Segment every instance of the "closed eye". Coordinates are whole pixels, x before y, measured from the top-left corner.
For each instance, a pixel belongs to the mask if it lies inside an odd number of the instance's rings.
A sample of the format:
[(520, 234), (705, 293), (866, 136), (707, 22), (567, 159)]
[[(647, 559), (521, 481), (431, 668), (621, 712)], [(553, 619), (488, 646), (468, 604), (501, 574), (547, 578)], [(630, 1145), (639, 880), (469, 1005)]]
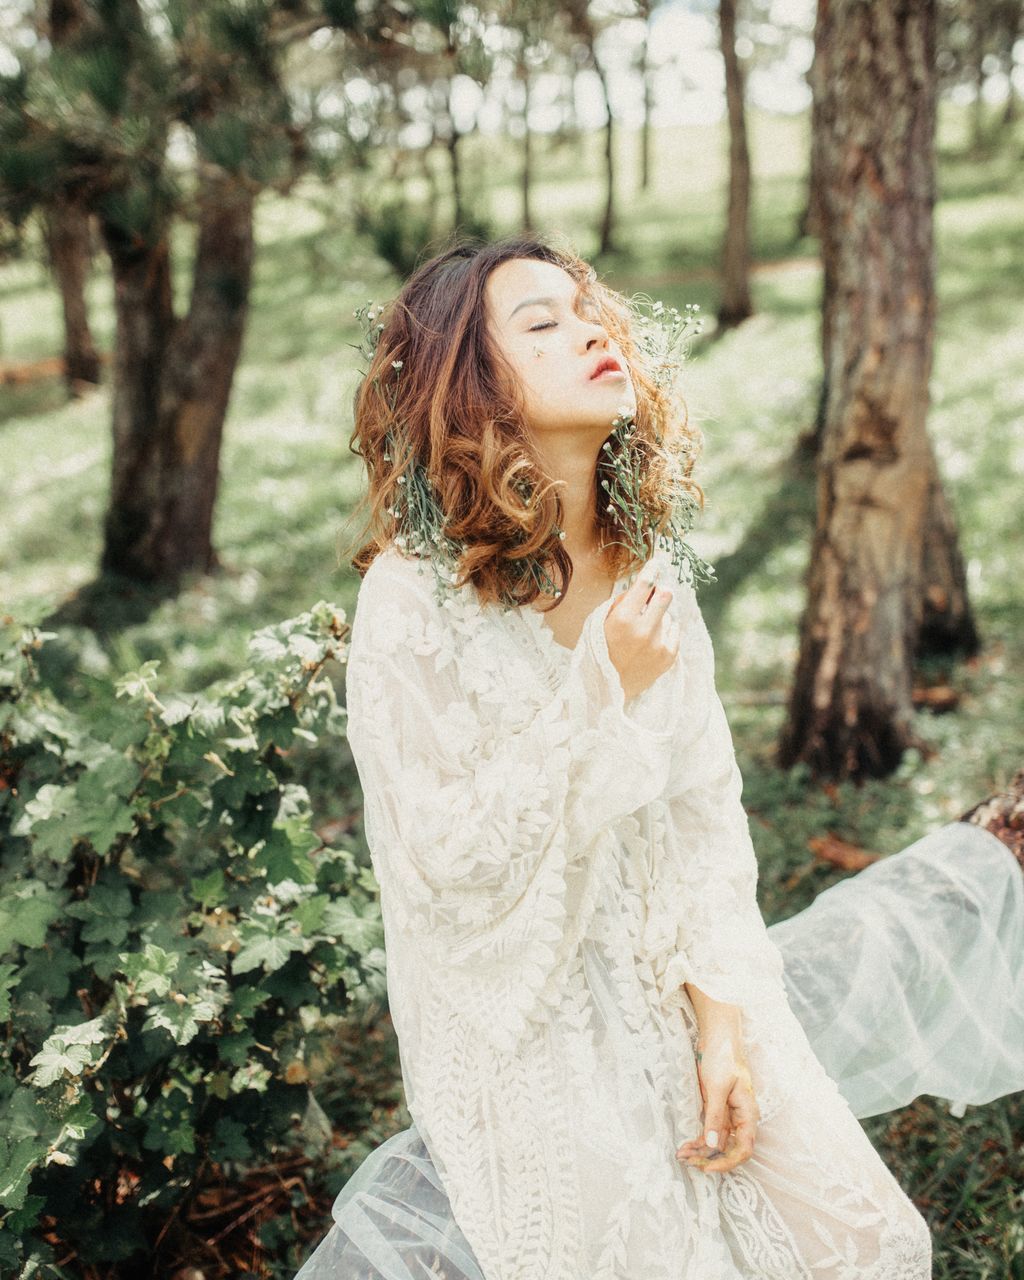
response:
[(553, 321), (548, 321), (530, 326), (529, 331), (538, 331), (549, 327), (553, 327), (557, 323)]

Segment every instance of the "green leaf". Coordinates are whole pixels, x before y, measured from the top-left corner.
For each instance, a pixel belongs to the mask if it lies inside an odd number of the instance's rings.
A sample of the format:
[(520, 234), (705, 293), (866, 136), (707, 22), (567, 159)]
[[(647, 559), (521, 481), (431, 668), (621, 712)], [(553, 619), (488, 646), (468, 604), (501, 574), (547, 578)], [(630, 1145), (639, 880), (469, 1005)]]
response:
[(322, 926), (324, 915), (330, 900), (328, 894), (317, 894), (295, 905), (291, 913), (293, 918), (301, 927), (302, 931), (307, 937), (323, 931)]
[(205, 910), (224, 903), (225, 876), (222, 870), (216, 868), (205, 877), (191, 879), (191, 891), (194, 898)]
[(275, 823), (270, 836), (254, 858), (255, 865), (264, 869), (268, 884), (273, 885), (288, 880), (301, 884), (310, 884), (315, 881), (316, 867), (307, 854), (320, 843), (318, 837), (307, 828), (303, 819), (291, 819), (283, 823)]
[(95, 1047), (107, 1038), (103, 1017), (98, 1017), (87, 1022), (72, 1026), (60, 1026), (47, 1038), (39, 1052), (30, 1059), (29, 1065), (37, 1068), (28, 1078), (37, 1088), (44, 1088), (58, 1080), (67, 1072), (73, 1076), (79, 1076), (84, 1068), (96, 1059)]
[(350, 897), (338, 897), (331, 900), (325, 912), (321, 927), (322, 932), (336, 937), (357, 952), (364, 953), (371, 948), (381, 944), (382, 927), (376, 904), (369, 904), (365, 914), (360, 914)]
[(148, 660), (136, 671), (126, 673), (115, 682), (115, 693), (117, 697), (137, 698), (152, 693), (156, 682), (156, 674), (160, 664), (159, 660)]
[(11, 1141), (0, 1131), (0, 1206), (9, 1209), (21, 1209), (25, 1204), (25, 1199), (32, 1172), (36, 1166), (42, 1163), (47, 1150), (47, 1144), (34, 1138), (27, 1138)]
[(253, 1149), (246, 1135), (246, 1127), (228, 1117), (222, 1116), (216, 1123), (209, 1151), (211, 1158), (219, 1162), (230, 1160), (247, 1160), (252, 1156)]
[[(45, 1197), (38, 1195), (24, 1196), (24, 1201), (19, 1209), (9, 1205), (3, 1206), (12, 1209), (5, 1219), (3, 1225), (6, 1234), (16, 1239), (25, 1237), (37, 1223), (41, 1212), (46, 1203)], [(0, 1198), (0, 1205), (4, 1204), (2, 1198)], [(2, 1161), (2, 1153), (0, 1153), (0, 1161)]]
[(244, 937), (242, 945), (232, 962), (232, 971), (237, 975), (261, 967), (267, 972), (273, 972), (282, 967), (292, 953), (303, 949), (304, 943), (301, 938), (269, 932), (261, 929)]
[(153, 944), (147, 944), (142, 953), (119, 953), (122, 964), (122, 970), (132, 983), (137, 995), (155, 994), (163, 997), (170, 991), (173, 977), (179, 968), (180, 956)]
[(90, 891), (87, 899), (67, 905), (66, 914), (85, 921), (81, 936), (88, 942), (108, 942), (115, 946), (123, 943), (129, 932), (127, 919), (132, 909), (131, 895), (126, 886), (97, 883)]
[(187, 1001), (181, 1004), (173, 1003), (165, 1003), (150, 1011), (143, 1026), (145, 1030), (166, 1029), (178, 1045), (188, 1044), (198, 1033), (200, 1024), (193, 1006)]
[(39, 853), (61, 863), (66, 859), (78, 834), (80, 818), (73, 785), (44, 784), (31, 799), (27, 800), (21, 814), (12, 827), (13, 834), (28, 836)]
[(18, 985), (18, 967), (12, 964), (4, 963), (0, 965), (0, 1019), (5, 1021), (10, 1017), (11, 1009), (10, 990)]
[(89, 840), (98, 854), (105, 855), (118, 836), (132, 832), (135, 824), (135, 806), (127, 797), (133, 792), (138, 783), (140, 771), (136, 763), (118, 753), (111, 753), (103, 762), (82, 775), (76, 785), (78, 825), (76, 834)]
[(246, 1023), (260, 1006), (270, 998), (270, 994), (264, 987), (250, 986), (239, 986), (233, 992), (233, 999), (231, 1011), (231, 1015), (234, 1020)]
[(45, 890), (34, 892), (39, 882), (12, 891), (8, 890), (7, 900), (0, 908), (0, 955), (17, 945), (33, 948), (42, 947), (49, 927), (61, 912), (64, 895), (56, 890)]

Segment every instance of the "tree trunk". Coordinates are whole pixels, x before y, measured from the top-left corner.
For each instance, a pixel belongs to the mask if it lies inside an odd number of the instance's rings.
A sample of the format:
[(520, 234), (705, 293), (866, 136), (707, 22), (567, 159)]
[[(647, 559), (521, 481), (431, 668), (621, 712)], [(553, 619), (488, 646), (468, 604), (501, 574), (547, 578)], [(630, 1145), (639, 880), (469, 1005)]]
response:
[[(818, 54), (825, 37), (824, 28), (829, 6), (819, 2), (816, 14), (812, 62), (808, 72), (808, 80), (812, 93), (811, 116), (811, 142), (809, 158), (807, 204), (802, 227), (821, 241), (823, 236), (822, 213), (820, 147), (817, 142), (824, 136), (823, 111), (829, 86), (825, 83), (822, 72), (825, 59)], [(821, 365), (822, 373), (814, 421), (811, 430), (800, 440), (800, 449), (803, 456), (817, 458), (820, 454), (828, 402), (828, 371), (830, 367), (830, 352), (832, 308), (825, 306), (823, 301), (821, 316), (820, 343), (822, 358)], [(834, 296), (835, 286), (831, 261), (823, 260), (823, 298)]]
[(970, 17), (972, 25), (972, 53), (975, 84), (975, 95), (972, 107), (972, 147), (976, 153), (981, 152), (985, 144), (985, 113), (983, 92), (986, 79), (984, 64), (986, 37), (986, 21), (985, 6), (975, 0)]
[(461, 159), (459, 152), (460, 135), (455, 126), (454, 120), (451, 120), (447, 144), (453, 205), (453, 231), (458, 234), (464, 219), (464, 212), (462, 190)]
[(729, 132), (729, 185), (726, 227), (722, 251), (722, 294), (717, 317), (720, 330), (737, 325), (753, 313), (749, 284), (750, 260), (749, 225), (750, 187), (750, 163), (745, 121), (743, 75), (736, 49), (736, 0), (719, 0), (720, 36), (724, 63)]
[(523, 63), (520, 68), (520, 74), (523, 87), (523, 150), (521, 175), (522, 221), (523, 232), (530, 232), (533, 228), (531, 201), (532, 171), (532, 136), (529, 119), (531, 81), (528, 67)]
[(451, 104), (451, 97), (453, 90), (453, 81), (450, 81), (448, 90), (447, 113), (448, 132), (446, 142), (448, 154), (453, 211), (453, 232), (458, 235), (464, 219), (463, 186), (459, 146), (461, 135), (458, 130)]
[(614, 249), (615, 219), (614, 194), (615, 186), (614, 147), (614, 119), (608, 81), (591, 44), (592, 61), (601, 83), (606, 111), (606, 124), (604, 134), (604, 152), (606, 181), (605, 202), (599, 233), (599, 254), (605, 254)]
[(897, 10), (859, 0), (819, 0), (818, 51), (821, 104), (817, 135), (825, 286), (822, 324), (829, 337), (824, 432), (818, 466), (818, 513), (808, 577), (808, 602), (801, 623), (800, 654), (778, 757), (782, 767), (806, 761), (814, 775), (844, 778), (887, 775), (897, 766), (906, 747), (915, 742), (911, 696), (913, 661), (922, 619), (925, 532), (935, 506), (932, 491), (935, 465), (926, 426), (935, 309), (932, 213), (935, 197), (935, 0), (906, 0)]
[(85, 291), (91, 256), (89, 213), (81, 204), (64, 201), (45, 210), (45, 238), (51, 268), (61, 295), (64, 325), (64, 352), (65, 378), (72, 394), (76, 394), (82, 384), (97, 384), (100, 380), (100, 361), (90, 328)]
[[(90, 329), (85, 291), (91, 259), (89, 209), (81, 203), (65, 197), (56, 201), (44, 210), (44, 235), (51, 268), (61, 294), (65, 343), (64, 358), (66, 383), (72, 395), (77, 394), (81, 384), (97, 384), (100, 380), (100, 361)], [(48, 35), (53, 48), (65, 47), (73, 42), (86, 22), (83, 0), (51, 0), (48, 11)]]
[[(816, 161), (817, 152), (813, 145), (813, 139), (818, 131), (818, 113), (821, 94), (817, 74), (816, 58), (817, 40), (815, 40), (815, 54), (807, 74), (807, 81), (811, 89), (812, 95), (810, 118), (810, 127), (812, 143), (809, 152), (805, 205), (798, 218), (797, 227), (797, 235), (801, 238), (807, 236), (820, 238), (820, 214), (818, 204), (819, 180)], [(822, 19), (819, 10), (818, 23)]]
[(653, 99), (649, 59), (649, 14), (646, 19), (639, 68), (643, 93), (643, 111), (640, 142), (640, 171), (638, 187), (638, 194), (649, 191), (651, 178), (651, 117), (653, 105)]
[(180, 323), (173, 316), (169, 249), (165, 238), (154, 246), (139, 246), (110, 225), (103, 227), (114, 273), (117, 338), (114, 374), (114, 468), (101, 569), (144, 582), (177, 585), (183, 572), (209, 572), (218, 564), (211, 540), (213, 514), (218, 485), (222, 429), (247, 318), (253, 250), (253, 194), (234, 179), (206, 177), (201, 180), (199, 230), (189, 312)]
[(1016, 67), (1015, 50), (1017, 43), (1024, 35), (1024, 3), (1018, 3), (1008, 17), (1003, 61), (1007, 80), (1007, 95), (1002, 114), (1002, 124), (1006, 129), (1015, 123), (1017, 116), (1017, 100), (1014, 82), (1014, 75)]

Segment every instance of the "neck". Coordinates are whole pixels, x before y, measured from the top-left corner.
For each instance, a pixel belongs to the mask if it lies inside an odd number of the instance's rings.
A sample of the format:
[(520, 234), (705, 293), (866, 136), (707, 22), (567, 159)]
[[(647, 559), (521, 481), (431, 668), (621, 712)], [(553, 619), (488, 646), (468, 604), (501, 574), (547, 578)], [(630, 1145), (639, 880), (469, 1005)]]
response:
[(590, 441), (581, 449), (579, 439), (569, 441), (547, 438), (539, 443), (538, 451), (545, 476), (559, 483), (558, 491), (562, 507), (563, 546), (575, 565), (598, 559), (604, 554), (596, 512), (595, 481), (599, 444), (596, 451)]

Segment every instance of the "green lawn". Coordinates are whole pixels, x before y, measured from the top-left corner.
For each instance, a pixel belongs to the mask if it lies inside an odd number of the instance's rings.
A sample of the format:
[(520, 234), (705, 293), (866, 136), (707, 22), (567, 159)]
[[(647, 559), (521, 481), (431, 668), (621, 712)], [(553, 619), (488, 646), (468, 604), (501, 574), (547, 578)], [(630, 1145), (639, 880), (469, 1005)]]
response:
[[(810, 423), (817, 395), (819, 270), (813, 242), (795, 238), (807, 141), (807, 121), (754, 116), (756, 317), (721, 341), (697, 345), (688, 373), (689, 404), (707, 439), (700, 475), (709, 499), (694, 545), (717, 565), (720, 580), (704, 595), (762, 867), (762, 900), (768, 921), (790, 916), (839, 874), (814, 865), (788, 890), (788, 877), (811, 861), (806, 839), (830, 831), (883, 853), (896, 852), (1004, 781), (1024, 759), (1024, 636), (1022, 632), (1020, 487), (1006, 481), (1024, 472), (1024, 257), (1020, 252), (1024, 206), (1020, 143), (979, 159), (957, 153), (963, 119), (944, 109), (937, 228), (939, 315), (930, 425), (960, 526), (984, 649), (978, 660), (948, 668), (962, 699), (956, 714), (920, 716), (919, 731), (936, 749), (930, 760), (911, 752), (896, 777), (862, 786), (812, 787), (799, 769), (782, 776), (770, 762), (794, 661), (813, 511), (812, 482), (789, 462), (794, 439)], [(102, 711), (112, 675), (158, 657), (167, 685), (193, 689), (242, 666), (250, 630), (306, 608), (322, 596), (350, 609), (358, 581), (338, 550), (362, 477), (347, 447), (356, 378), (354, 306), (393, 295), (397, 279), (347, 225), (346, 187), (327, 193), (310, 182), (293, 199), (262, 202), (253, 313), (227, 424), (215, 540), (227, 570), (126, 621), (113, 603), (99, 632), (62, 624), (48, 661), (70, 696)], [(4, 451), (4, 518), (0, 532), (0, 593), (5, 611), (55, 604), (90, 582), (98, 559), (109, 469), (109, 389), (68, 405), (56, 381), (0, 390), (0, 436)], [(1018, 1096), (952, 1118), (929, 1100), (866, 1123), (873, 1141), (932, 1224), (937, 1246), (935, 1276), (1024, 1280), (1024, 1109)], [(598, 267), (610, 284), (712, 311), (723, 180), (721, 127), (665, 130), (655, 139), (656, 180), (649, 193), (634, 194), (635, 138), (621, 137), (619, 249)], [(57, 299), (38, 261), (20, 261), (0, 269), (0, 359), (30, 361), (60, 351)], [(541, 150), (535, 206), (538, 219), (593, 252), (599, 139), (590, 138), (582, 158), (570, 148)], [(353, 777), (348, 760), (317, 762), (311, 787), (326, 816), (351, 805)], [(477, 198), (499, 230), (512, 229), (518, 209), (513, 158), (508, 183)], [(110, 284), (99, 258), (90, 289), (94, 327), (105, 350), (111, 334)], [(470, 139), (466, 170), (478, 185), (494, 143)], [(188, 234), (182, 233), (176, 290), (186, 299)]]

